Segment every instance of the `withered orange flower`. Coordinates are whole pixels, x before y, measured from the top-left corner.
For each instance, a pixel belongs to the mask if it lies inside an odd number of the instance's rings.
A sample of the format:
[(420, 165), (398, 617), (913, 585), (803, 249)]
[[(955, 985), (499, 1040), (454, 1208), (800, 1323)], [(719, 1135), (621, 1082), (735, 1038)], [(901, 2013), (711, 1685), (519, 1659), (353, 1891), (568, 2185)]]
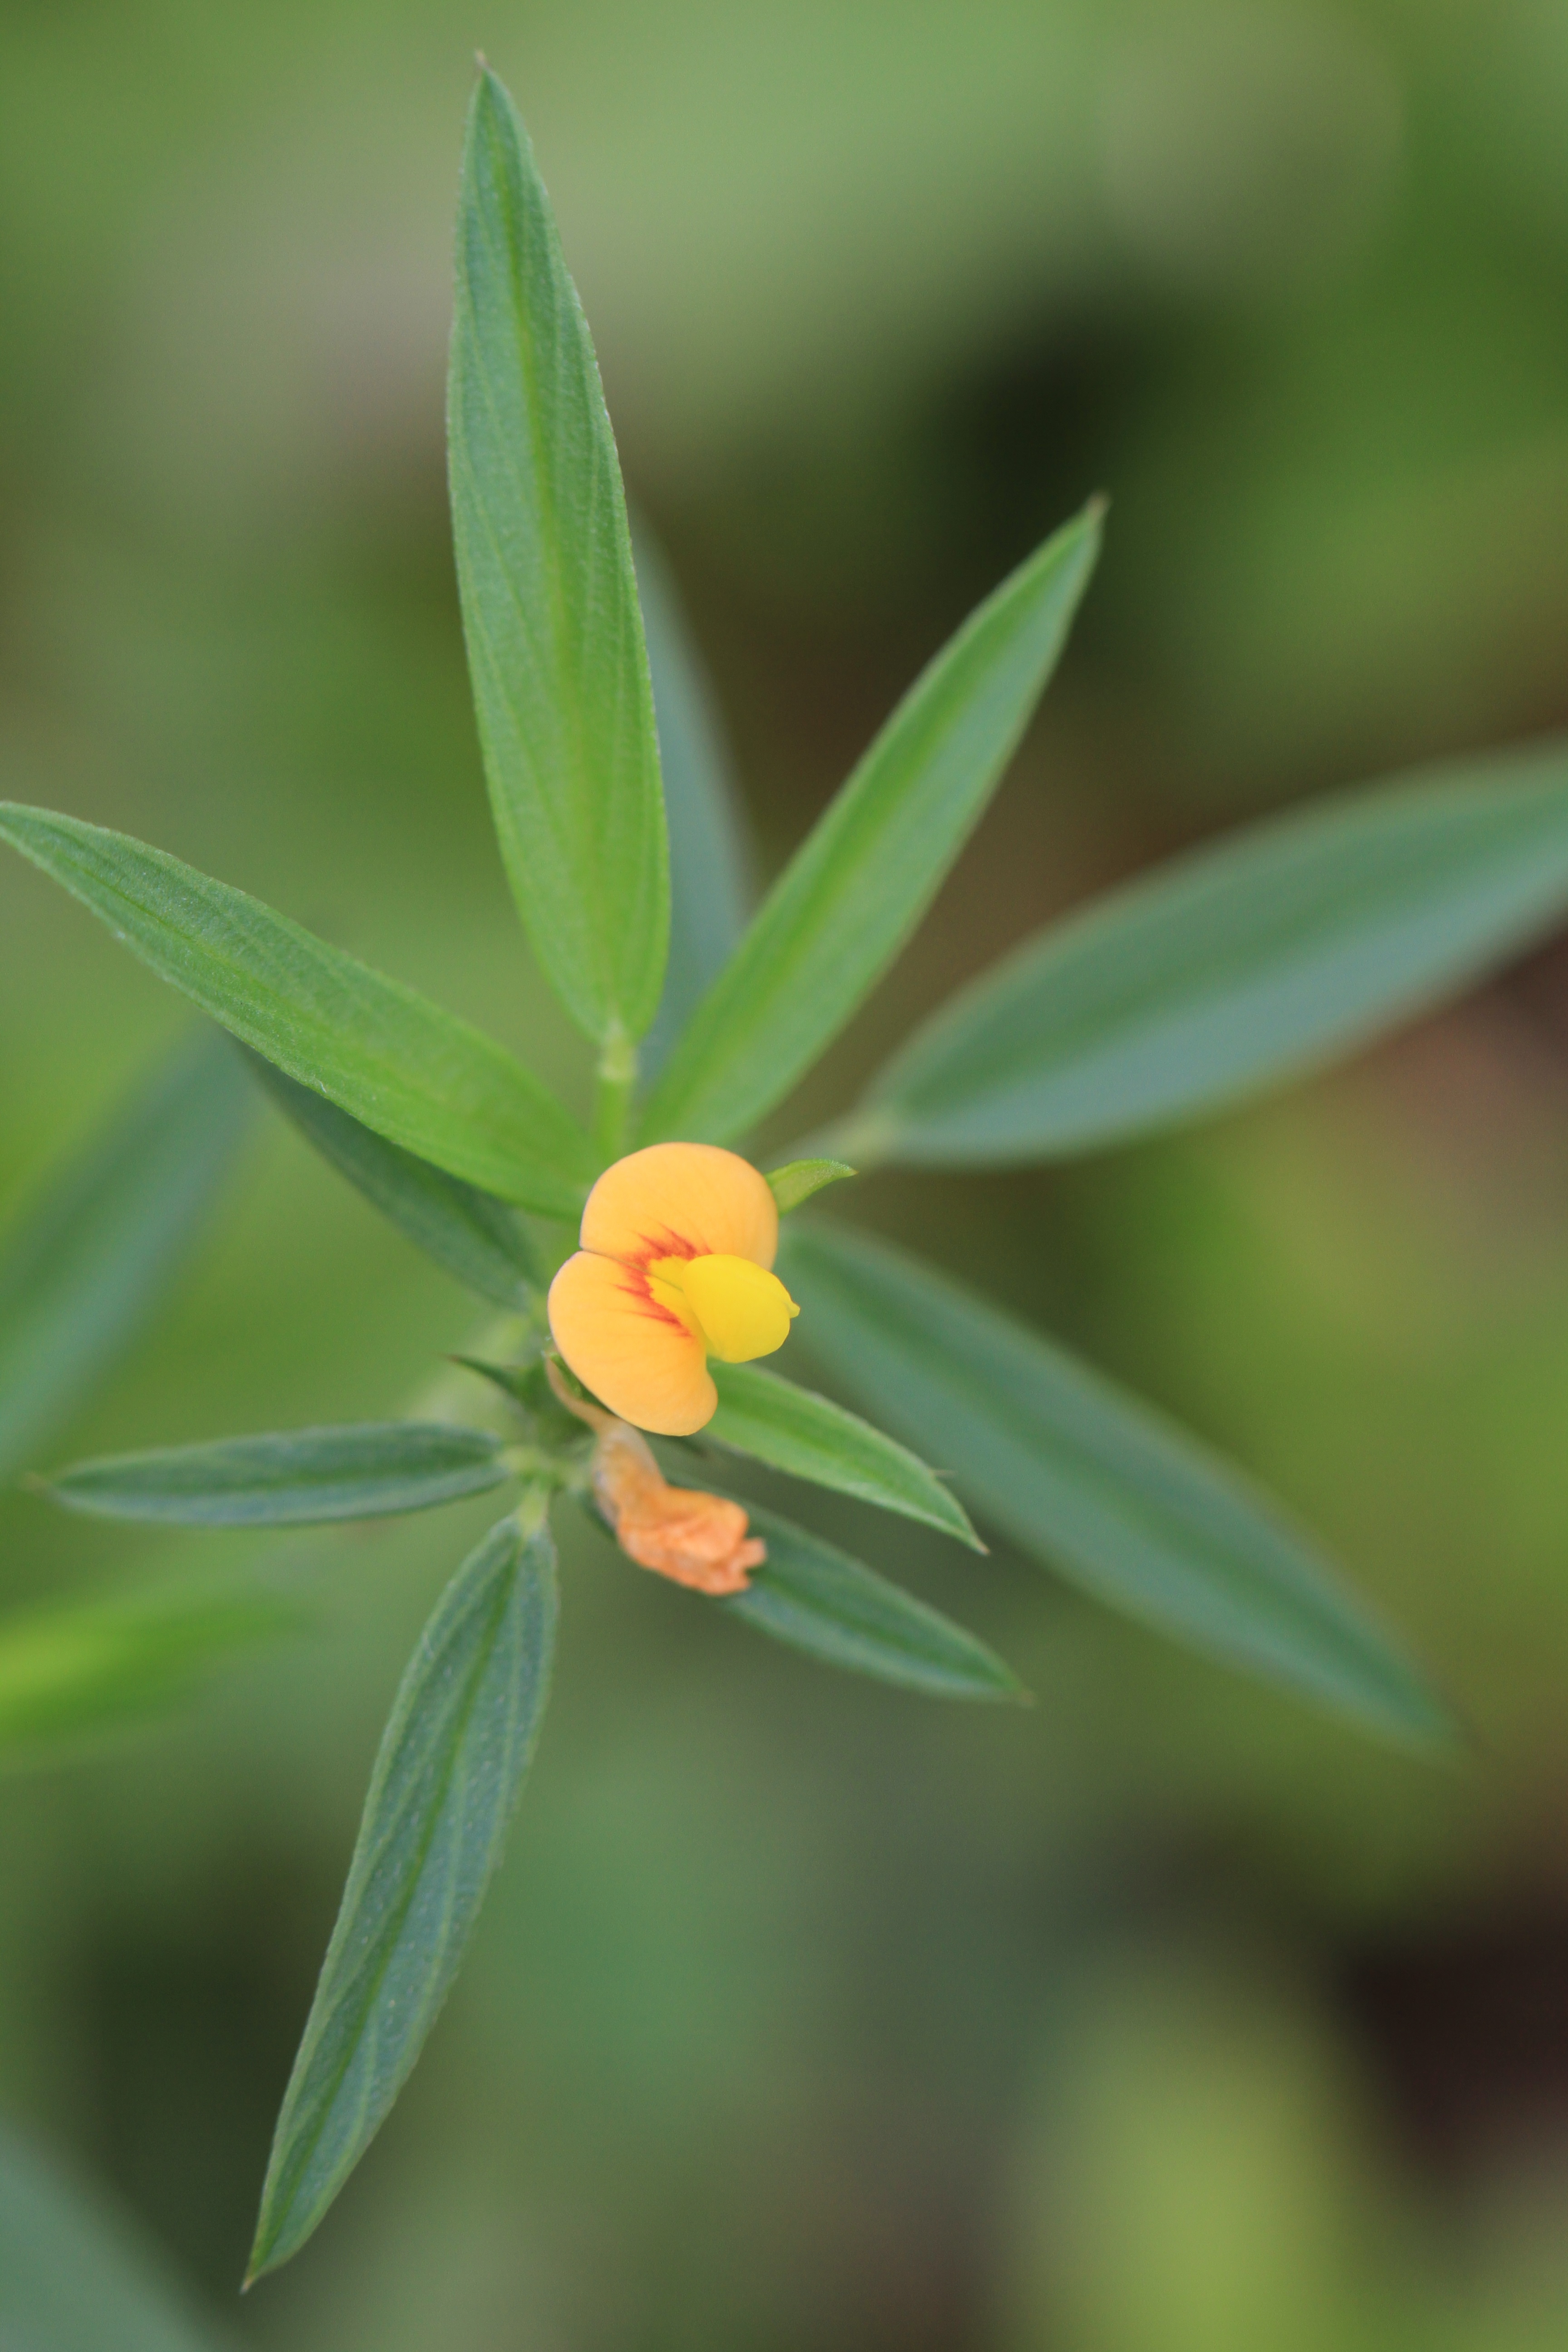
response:
[(593, 1471), (595, 1496), (623, 1549), (640, 1565), (712, 1597), (745, 1591), (751, 1570), (766, 1560), (766, 1544), (748, 1533), (748, 1515), (741, 1504), (709, 1493), (670, 1486), (664, 1479), (644, 1437), (625, 1421), (614, 1421), (599, 1439)]
[(571, 1394), (552, 1364), (548, 1373), (558, 1398), (598, 1433), (591, 1471), (595, 1498), (624, 1551), (639, 1565), (716, 1598), (747, 1590), (750, 1570), (766, 1560), (766, 1544), (748, 1533), (748, 1514), (739, 1503), (706, 1492), (672, 1487), (664, 1478), (644, 1436), (626, 1422)]
[(549, 1295), (549, 1320), (555, 1342), (571, 1370), (620, 1419), (658, 1435), (689, 1435), (710, 1421), (719, 1402), (706, 1360), (743, 1363), (781, 1347), (798, 1309), (771, 1269), (777, 1248), (778, 1211), (766, 1180), (743, 1158), (717, 1147), (671, 1142), (650, 1146), (618, 1160), (601, 1176), (589, 1195), (581, 1225), (581, 1247), (558, 1271)]

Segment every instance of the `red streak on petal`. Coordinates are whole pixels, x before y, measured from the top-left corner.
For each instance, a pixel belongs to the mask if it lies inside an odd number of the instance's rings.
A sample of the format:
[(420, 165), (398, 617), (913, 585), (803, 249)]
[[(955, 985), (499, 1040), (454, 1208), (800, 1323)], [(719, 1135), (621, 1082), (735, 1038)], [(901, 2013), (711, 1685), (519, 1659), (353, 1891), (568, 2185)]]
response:
[(653, 1296), (646, 1276), (637, 1269), (627, 1267), (626, 1271), (634, 1276), (632, 1282), (619, 1286), (620, 1294), (632, 1303), (633, 1309), (647, 1318), (668, 1324), (689, 1340), (694, 1337), (684, 1320)]
[(640, 1254), (626, 1262), (639, 1268), (661, 1258), (672, 1257), (687, 1260), (710, 1254), (702, 1244), (664, 1227), (658, 1234), (642, 1234)]

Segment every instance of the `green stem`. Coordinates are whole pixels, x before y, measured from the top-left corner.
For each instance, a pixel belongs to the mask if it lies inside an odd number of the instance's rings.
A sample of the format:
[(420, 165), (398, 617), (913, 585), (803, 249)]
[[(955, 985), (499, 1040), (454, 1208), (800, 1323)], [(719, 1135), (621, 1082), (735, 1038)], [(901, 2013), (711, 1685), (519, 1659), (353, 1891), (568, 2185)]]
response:
[(579, 1440), (569, 1454), (561, 1454), (521, 1442), (504, 1449), (507, 1466), (518, 1478), (531, 1481), (530, 1493), (542, 1487), (547, 1503), (551, 1492), (563, 1487), (580, 1486), (584, 1481), (584, 1447)]
[(631, 1099), (637, 1072), (637, 1045), (619, 1029), (611, 1032), (604, 1043), (598, 1069), (594, 1135), (605, 1164), (622, 1156), (625, 1145)]

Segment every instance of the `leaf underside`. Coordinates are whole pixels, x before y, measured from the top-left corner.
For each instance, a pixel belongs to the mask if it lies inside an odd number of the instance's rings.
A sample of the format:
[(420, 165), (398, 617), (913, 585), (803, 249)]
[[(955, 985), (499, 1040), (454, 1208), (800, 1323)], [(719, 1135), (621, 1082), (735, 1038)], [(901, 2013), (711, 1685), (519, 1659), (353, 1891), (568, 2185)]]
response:
[(1459, 988), (1559, 921), (1568, 908), (1568, 749), (1563, 747), (1447, 766), (1434, 774), (1319, 802), (1173, 861), (1041, 934), (950, 1002), (893, 1059), (847, 1125), (847, 1148), (861, 1158), (936, 1165), (994, 1164), (1100, 1148), (1216, 1108), (1356, 1046)]
[(36, 1205), (7, 1234), (0, 1253), (0, 1480), (7, 1479), (79, 1410), (162, 1298), (175, 1270), (200, 1237), (216, 1190), (230, 1166), (247, 1118), (247, 1090), (228, 1044), (208, 1032), (183, 1043), (74, 1160), (52, 1171)]
[(9, 2127), (0, 2123), (0, 2341), (8, 2352), (217, 2352), (225, 2340), (199, 2321), (164, 2264), (125, 2218), (77, 2187), (44, 2161)]
[(767, 1561), (753, 1571), (748, 1591), (716, 1604), (751, 1626), (824, 1662), (928, 1696), (983, 1700), (1018, 1699), (1026, 1696), (1004, 1663), (973, 1634), (830, 1544), (768, 1510), (747, 1505), (752, 1530), (766, 1541)]
[(314, 2231), (394, 2103), (448, 1991), (494, 1868), (530, 1762), (548, 1693), (557, 1611), (555, 1551), (546, 1525), (527, 1537), (508, 1518), (479, 1545), (442, 1596), (406, 1671), (383, 1738), (339, 1915), (277, 2127), (249, 2271), (252, 2279), (289, 2258)]
[(1429, 1746), (1452, 1740), (1451, 1718), (1399, 1645), (1276, 1507), (1188, 1436), (1059, 1349), (951, 1280), (885, 1244), (841, 1228), (792, 1229), (785, 1250), (786, 1276), (810, 1318), (812, 1347), (858, 1398), (916, 1444), (939, 1455), (982, 1514), (1028, 1552), (1106, 1601), (1210, 1654), (1296, 1688), (1395, 1740)]
[(237, 1528), (298, 1526), (385, 1516), (432, 1507), (495, 1487), (510, 1475), (500, 1440), (485, 1432), (435, 1423), (397, 1422), (308, 1429), (107, 1457), (70, 1466), (54, 1475), (46, 1491), (72, 1510), (114, 1518), (178, 1525)]

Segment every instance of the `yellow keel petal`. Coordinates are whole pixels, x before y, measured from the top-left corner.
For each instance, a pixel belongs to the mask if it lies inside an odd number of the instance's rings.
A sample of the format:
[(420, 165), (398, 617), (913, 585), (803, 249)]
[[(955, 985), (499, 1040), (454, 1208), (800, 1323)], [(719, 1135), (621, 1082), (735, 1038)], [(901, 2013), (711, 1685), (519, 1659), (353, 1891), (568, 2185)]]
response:
[(742, 1363), (775, 1351), (788, 1336), (791, 1320), (799, 1312), (781, 1281), (764, 1267), (736, 1255), (713, 1254), (693, 1259), (682, 1271), (681, 1288), (686, 1305), (693, 1311), (710, 1352), (730, 1363)]

